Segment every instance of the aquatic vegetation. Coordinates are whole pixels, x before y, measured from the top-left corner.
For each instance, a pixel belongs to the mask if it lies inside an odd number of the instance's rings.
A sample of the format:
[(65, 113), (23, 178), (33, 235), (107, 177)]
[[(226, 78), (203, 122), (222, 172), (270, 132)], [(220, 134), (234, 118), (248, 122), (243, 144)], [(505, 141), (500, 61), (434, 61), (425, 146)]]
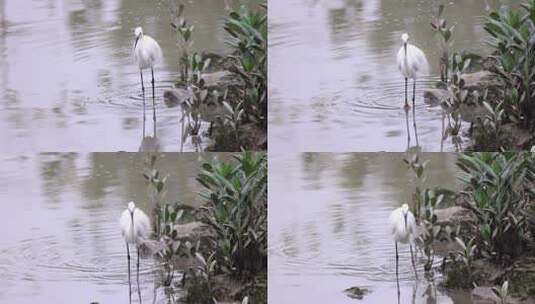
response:
[[(179, 63), (181, 78), (177, 85), (187, 87), (189, 97), (182, 102), (183, 116), (181, 120), (183, 127), (182, 142), (190, 136), (194, 142), (200, 143), (202, 120), (210, 120), (210, 126), (207, 136), (215, 140), (208, 149), (220, 151), (231, 151), (265, 149), (267, 137), (267, 8), (266, 4), (261, 4), (258, 11), (242, 5), (238, 11), (231, 11), (225, 21), (224, 30), (228, 35), (226, 42), (231, 50), (230, 55), (218, 59), (217, 67), (211, 68), (213, 55), (202, 53), (191, 52), (194, 27), (188, 23), (184, 16), (184, 4), (179, 4), (173, 12), (175, 21), (170, 25), (177, 33), (177, 39), (181, 52)], [(207, 85), (205, 81), (208, 70), (221, 69), (228, 71), (230, 75), (225, 83)]]
[(492, 290), (500, 300), (500, 303), (503, 304), (507, 303), (508, 289), (509, 282), (508, 281), (504, 281), (504, 283), (499, 287), (493, 287)]
[(202, 195), (208, 205), (204, 208), (203, 220), (212, 227), (215, 233), (211, 240), (215, 248), (218, 264), (222, 271), (241, 277), (253, 276), (265, 269), (267, 250), (267, 159), (265, 154), (244, 153), (235, 157), (239, 165), (234, 165), (230, 163), (204, 164), (203, 171), (199, 174), (198, 181), (207, 189)]
[(469, 209), (475, 217), (475, 221), (471, 224), (471, 229), (475, 235), (477, 247), (480, 255), (497, 263), (508, 264), (524, 252), (530, 239), (529, 234), (529, 223), (526, 216), (526, 211), (529, 207), (534, 196), (531, 189), (534, 173), (533, 168), (533, 157), (526, 153), (476, 153), (459, 156), (458, 167), (465, 173), (459, 178), (465, 183), (468, 199), (465, 207)]
[[(438, 85), (446, 89), (448, 98), (442, 105), (448, 116), (448, 127), (443, 136), (451, 136), (455, 143), (460, 142), (461, 120), (469, 121), (470, 125), (467, 135), (473, 139), (473, 145), (471, 149), (479, 151), (496, 151), (532, 147), (534, 139), (530, 132), (535, 126), (535, 115), (533, 111), (535, 76), (535, 54), (534, 50), (535, 34), (535, 1), (531, 0), (521, 5), (521, 9), (511, 9), (503, 5), (500, 10), (491, 12), (485, 22), (484, 29), (489, 35), (486, 41), (494, 53), (484, 59), (480, 55), (464, 52), (451, 52), (451, 38), (453, 34), (453, 27), (446, 27), (446, 19), (442, 17), (444, 10), (441, 6), (431, 24), (433, 31), (439, 34), (440, 40), (439, 47), (442, 54), (440, 62), (441, 72), (441, 81)], [(470, 74), (475, 67), (482, 68), (492, 79), (480, 79), (467, 87), (465, 77), (476, 74)], [(445, 56), (450, 53), (449, 60), (445, 61)], [(443, 68), (446, 61), (447, 68)]]
[(413, 210), (421, 231), (419, 238), (423, 251), (426, 257), (426, 261), (424, 268), (426, 272), (431, 271), (433, 265), (435, 254), (433, 245), (436, 241), (449, 240), (457, 232), (447, 225), (442, 225), (438, 223), (436, 215), (434, 211), (440, 207), (445, 200), (449, 200), (452, 196), (452, 192), (448, 190), (439, 188), (431, 189), (427, 188), (421, 189), (427, 178), (425, 174), (425, 169), (429, 161), (420, 162), (419, 156), (416, 154), (410, 158), (403, 160), (415, 174), (417, 179), (417, 184), (413, 198), (415, 204)]
[(234, 107), (242, 102), (246, 120), (254, 122), (264, 126), (267, 122), (267, 6), (261, 5), (263, 10), (256, 12), (242, 5), (238, 11), (231, 12), (225, 23), (225, 30), (231, 36), (227, 39), (227, 43), (233, 50), (233, 54), (229, 56), (231, 64), (230, 71), (238, 75), (244, 84), (240, 88), (238, 100), (230, 106)]
[[(535, 20), (535, 1), (532, 0), (522, 5), (523, 10), (512, 10), (504, 6), (501, 10), (493, 12), (486, 18), (485, 29), (490, 35), (487, 43), (495, 50), (493, 70), (504, 82), (503, 94), (502, 99), (509, 95), (510, 99), (503, 106), (509, 120), (522, 125), (526, 128), (532, 128), (534, 117), (532, 111), (534, 84), (535, 53), (533, 51), (532, 38), (534, 31), (533, 27)], [(494, 106), (500, 102), (500, 98), (490, 105)]]
[[(153, 245), (161, 262), (162, 268), (160, 285), (175, 290), (170, 296), (182, 297), (188, 303), (210, 303), (227, 299), (265, 303), (267, 282), (267, 158), (265, 154), (242, 153), (236, 155), (232, 161), (204, 163), (196, 180), (206, 189), (198, 197), (206, 203), (197, 211), (178, 202), (168, 203), (166, 196), (167, 179), (156, 167), (156, 156), (150, 156), (148, 169), (143, 174), (149, 185), (149, 193), (154, 200), (154, 229), (157, 242)], [(190, 234), (180, 230), (195, 220), (202, 232)], [(172, 282), (178, 271), (184, 273), (180, 285)], [(188, 261), (185, 268), (182, 261)], [(185, 294), (178, 290), (185, 289)]]
[(440, 68), (441, 80), (443, 83), (447, 83), (449, 79), (448, 66), (448, 61), (450, 57), (450, 52), (452, 45), (452, 40), (451, 40), (455, 25), (447, 27), (447, 20), (443, 16), (444, 9), (444, 5), (440, 4), (438, 10), (433, 18), (431, 24), (432, 30), (438, 33), (440, 38), (438, 44), (441, 51), (440, 61), (439, 64)]

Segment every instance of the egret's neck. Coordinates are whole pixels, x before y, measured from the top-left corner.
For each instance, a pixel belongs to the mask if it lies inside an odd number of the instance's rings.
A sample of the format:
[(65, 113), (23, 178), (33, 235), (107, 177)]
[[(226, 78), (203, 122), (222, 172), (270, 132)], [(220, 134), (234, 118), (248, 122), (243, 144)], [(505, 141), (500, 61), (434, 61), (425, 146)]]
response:
[(131, 223), (130, 230), (132, 233), (133, 236), (134, 228), (134, 212), (131, 212)]

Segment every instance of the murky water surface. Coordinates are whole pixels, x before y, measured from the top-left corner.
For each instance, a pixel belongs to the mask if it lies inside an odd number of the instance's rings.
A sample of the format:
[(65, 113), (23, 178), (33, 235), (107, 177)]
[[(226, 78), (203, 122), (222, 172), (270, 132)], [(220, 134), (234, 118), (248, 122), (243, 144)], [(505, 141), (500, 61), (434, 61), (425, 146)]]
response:
[[(465, 49), (485, 53), (484, 41), (483, 17), (489, 10), (514, 1), (480, 0), (456, 1), (417, 0), (272, 0), (269, 4), (269, 56), (269, 125), (270, 151), (402, 151), (417, 144), (427, 151), (455, 150), (450, 140), (441, 145), (442, 123), (442, 111), (440, 107), (426, 105), (423, 100), (424, 88), (432, 87), (437, 79), (439, 51), (430, 26), (432, 12), (441, 3), (446, 5), (446, 14), (449, 24), (456, 24), (453, 50)], [(415, 115), (410, 111), (407, 117), (402, 107), (404, 102), (404, 81), (397, 68), (396, 55), (401, 45), (400, 35), (405, 32), (409, 33), (411, 42), (424, 50), (432, 67), (432, 75), (418, 81)], [(410, 132), (411, 142), (407, 142), (407, 132)], [(416, 132), (413, 126), (416, 116)]]
[[(154, 141), (155, 133), (160, 151), (179, 151), (181, 147), (180, 137), (182, 133), (179, 121), (182, 114), (178, 108), (166, 108), (162, 100), (164, 90), (171, 87), (177, 78), (179, 49), (176, 45), (176, 37), (170, 26), (172, 20), (170, 8), (177, 0), (88, 0), (62, 1), (0, 0), (0, 130), (0, 151), (139, 151), (145, 136), (145, 149), (157, 146)], [(227, 6), (235, 7), (248, 1), (216, 0), (185, 1), (188, 21), (195, 26), (194, 50), (225, 53), (225, 33), (222, 26), (227, 12)], [(155, 71), (156, 128), (152, 118), (152, 95), (149, 89), (146, 96), (147, 119), (144, 127), (143, 108), (139, 70), (134, 64), (131, 53), (134, 40), (133, 29), (137, 26), (142, 26), (145, 33), (158, 41), (163, 51), (163, 61)], [(183, 150), (196, 150), (189, 139), (184, 145)], [(145, 70), (146, 86), (150, 86), (150, 70)]]
[[(372, 290), (360, 303), (397, 303), (397, 293), (395, 269), (395, 249), (388, 222), (390, 211), (409, 201), (414, 190), (415, 181), (403, 162), (403, 154), (377, 153), (336, 154), (328, 153), (307, 153), (303, 154), (270, 154), (269, 195), (269, 303), (356, 303), (354, 299), (348, 297), (342, 292), (347, 288), (355, 286)], [(423, 256), (419, 252), (417, 265), (420, 280), (415, 279), (410, 260), (410, 252), (407, 245), (400, 245), (399, 281), (401, 294), (400, 303), (470, 303), (469, 294), (435, 289), (441, 278), (437, 276), (434, 283), (423, 278)], [(440, 186), (456, 189), (456, 154), (429, 153), (421, 158), (431, 160), (427, 170), (429, 186)], [(438, 257), (434, 262), (441, 263)]]
[[(146, 183), (141, 174), (146, 167), (147, 155), (124, 153), (113, 154), (99, 153), (95, 154), (48, 154), (20, 157), (1, 157), (0, 162), (0, 198), (3, 210), (0, 214), (0, 229), (4, 234), (0, 241), (0, 303), (128, 303), (128, 284), (126, 250), (119, 227), (119, 218), (128, 201), (132, 200), (147, 213), (151, 212)], [(202, 160), (209, 160), (215, 157), (222, 159), (230, 156), (226, 154), (202, 154), (185, 153), (160, 155), (157, 166), (164, 173), (170, 174), (167, 186), (168, 198), (192, 205), (199, 205), (197, 193), (201, 190), (195, 180)], [(156, 295), (156, 303), (167, 303), (163, 288), (154, 288), (159, 281), (158, 262), (151, 258), (142, 258), (141, 263), (140, 285), (144, 302), (151, 303)], [(133, 280), (133, 299), (137, 299), (137, 286)], [(135, 264), (132, 264), (133, 273), (135, 278)]]

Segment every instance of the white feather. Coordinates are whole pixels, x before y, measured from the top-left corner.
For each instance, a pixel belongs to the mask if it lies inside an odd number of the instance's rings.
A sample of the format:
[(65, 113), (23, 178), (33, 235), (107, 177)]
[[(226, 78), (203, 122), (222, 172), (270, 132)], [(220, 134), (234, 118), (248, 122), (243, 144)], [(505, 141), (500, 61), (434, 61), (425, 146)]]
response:
[(143, 211), (138, 208), (132, 202), (127, 209), (122, 212), (120, 219), (120, 226), (123, 237), (128, 244), (134, 244), (139, 245), (150, 236), (151, 230), (150, 219)]
[[(418, 236), (418, 229), (415, 218), (412, 212), (408, 210), (408, 205), (405, 204), (401, 207), (396, 209), (390, 214), (389, 221), (391, 226), (391, 230), (393, 237), (396, 242), (405, 243), (412, 243)], [(405, 225), (404, 212), (407, 216)]]
[(425, 55), (422, 50), (412, 44), (406, 43), (406, 53), (405, 50), (405, 46), (402, 46), (398, 52), (397, 57), (397, 62), (398, 68), (405, 78), (413, 79), (414, 80), (424, 75), (428, 74), (429, 69), (429, 65)]
[(160, 47), (158, 43), (151, 37), (142, 33), (141, 33), (139, 38), (134, 45), (133, 50), (134, 60), (137, 65), (141, 69), (153, 68), (155, 64), (160, 62), (162, 58), (162, 52)]

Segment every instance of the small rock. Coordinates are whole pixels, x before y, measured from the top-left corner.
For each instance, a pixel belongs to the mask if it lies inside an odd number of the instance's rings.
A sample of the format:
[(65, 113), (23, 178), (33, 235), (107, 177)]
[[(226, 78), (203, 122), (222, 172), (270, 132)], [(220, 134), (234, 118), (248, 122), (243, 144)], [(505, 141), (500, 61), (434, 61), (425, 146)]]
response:
[(469, 103), (471, 104), (461, 104), (459, 108), (461, 117), (462, 120), (467, 122), (474, 123), (476, 122), (478, 118), (482, 119), (488, 114), (489, 114), (488, 110), (482, 105), (478, 104), (473, 104)]
[(451, 224), (449, 223), (453, 222), (466, 215), (468, 211), (467, 209), (459, 206), (454, 206), (452, 207), (451, 207), (440, 209), (435, 210), (434, 213), (437, 217), (437, 224), (444, 225)]
[(178, 224), (174, 226), (177, 232), (177, 237), (180, 239), (198, 239), (204, 237), (210, 236), (210, 231), (209, 226), (201, 222), (196, 221), (185, 224)]
[(449, 91), (442, 89), (435, 89), (431, 88), (424, 91), (424, 102), (427, 104), (435, 106), (436, 105), (442, 105), (442, 103), (446, 101), (452, 97), (452, 95)]
[(349, 297), (353, 299), (357, 299), (359, 300), (363, 299), (364, 296), (370, 293), (369, 289), (357, 287), (355, 286), (356, 287), (351, 287), (344, 290), (344, 293)]
[(465, 81), (465, 88), (471, 90), (477, 90), (492, 87), (501, 86), (501, 82), (497, 75), (489, 71), (482, 70), (484, 71), (475, 72), (475, 73), (464, 74), (460, 77)]
[(233, 73), (229, 71), (224, 70), (218, 71), (210, 73), (205, 73), (201, 76), (204, 80), (206, 88), (224, 88), (229, 86), (238, 84), (240, 82)]
[(175, 89), (170, 89), (165, 91), (163, 96), (164, 98), (164, 102), (166, 106), (170, 108), (175, 107), (182, 104), (183, 103), (188, 99), (192, 97), (192, 93), (186, 89), (182, 88), (173, 88)]

